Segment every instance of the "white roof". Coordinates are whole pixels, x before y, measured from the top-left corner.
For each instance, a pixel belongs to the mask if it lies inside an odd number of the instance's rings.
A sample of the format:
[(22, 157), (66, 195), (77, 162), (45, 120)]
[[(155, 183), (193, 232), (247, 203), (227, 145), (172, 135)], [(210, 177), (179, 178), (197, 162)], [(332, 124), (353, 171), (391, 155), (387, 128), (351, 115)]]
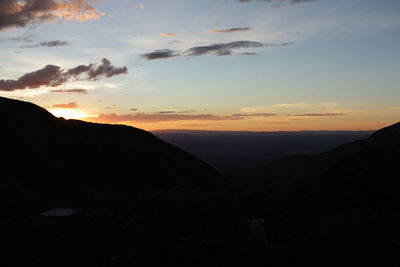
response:
[(40, 214), (42, 216), (64, 216), (64, 217), (68, 216), (72, 216), (74, 213), (75, 209), (58, 208), (56, 209), (52, 209), (47, 211)]

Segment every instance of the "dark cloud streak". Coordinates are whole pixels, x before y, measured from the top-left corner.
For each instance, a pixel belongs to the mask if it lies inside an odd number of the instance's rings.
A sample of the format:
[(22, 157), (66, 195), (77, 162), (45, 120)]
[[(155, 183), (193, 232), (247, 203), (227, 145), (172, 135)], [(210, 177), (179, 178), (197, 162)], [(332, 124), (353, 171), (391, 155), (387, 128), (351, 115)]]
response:
[(246, 53), (241, 53), (241, 55), (246, 56), (250, 56), (257, 55), (257, 53), (253, 52), (244, 52)]
[(69, 42), (65, 41), (55, 40), (56, 41), (44, 42), (34, 45), (30, 45), (20, 46), (20, 48), (27, 48), (44, 47), (50, 47), (65, 46), (70, 45)]
[(222, 56), (231, 55), (235, 49), (250, 48), (273, 47), (281, 47), (290, 45), (294, 44), (292, 42), (264, 44), (259, 42), (247, 41), (236, 41), (236, 42), (208, 45), (210, 46), (199, 46), (190, 48), (187, 52), (187, 56), (199, 56), (211, 53), (213, 53), (218, 56)]
[[(200, 56), (208, 54), (213, 54), (219, 56), (228, 56), (233, 54), (234, 50), (245, 48), (250, 48), (273, 47), (279, 47), (288, 46), (294, 44), (293, 42), (275, 43), (263, 44), (265, 43), (250, 41), (234, 41), (234, 42), (214, 44), (210, 45), (193, 47), (189, 49), (182, 54), (185, 56)], [(180, 53), (169, 49), (164, 49), (160, 50), (156, 50), (152, 52), (141, 55), (141, 57), (147, 60), (163, 59), (167, 58), (176, 57), (181, 57)], [(254, 55), (257, 53), (251, 52), (243, 53), (241, 55)]]
[(33, 42), (33, 40), (32, 35), (28, 35), (30, 36), (20, 36), (4, 38), (0, 38), (0, 42), (9, 41), (24, 42), (29, 43)]
[(240, 27), (238, 28), (233, 28), (217, 30), (213, 30), (212, 32), (216, 33), (220, 33), (220, 34), (236, 32), (241, 31), (248, 31), (252, 29), (249, 27)]
[(222, 56), (231, 55), (234, 49), (249, 48), (257, 48), (262, 47), (265, 45), (263, 43), (250, 41), (235, 41), (235, 42), (216, 44), (205, 46), (199, 46), (190, 48), (186, 53), (189, 56), (199, 56), (204, 55), (210, 53), (214, 53), (218, 56)]
[(163, 50), (158, 50), (148, 53), (141, 55), (141, 57), (147, 60), (152, 60), (170, 58), (179, 56), (179, 53), (169, 49), (161, 49)]

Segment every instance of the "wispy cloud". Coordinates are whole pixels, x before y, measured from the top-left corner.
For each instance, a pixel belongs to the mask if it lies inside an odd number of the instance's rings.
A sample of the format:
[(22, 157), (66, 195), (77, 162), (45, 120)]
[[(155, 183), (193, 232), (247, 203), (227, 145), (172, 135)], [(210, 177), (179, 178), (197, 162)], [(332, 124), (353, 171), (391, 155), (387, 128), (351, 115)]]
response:
[(165, 37), (175, 37), (178, 35), (174, 33), (159, 33), (160, 36)]
[(20, 48), (27, 48), (44, 47), (50, 47), (65, 46), (69, 45), (69, 42), (65, 41), (55, 40), (56, 41), (44, 42), (34, 45), (30, 45), (20, 46)]
[(198, 120), (219, 121), (229, 119), (229, 117), (209, 114), (199, 114), (195, 115), (183, 114), (165, 114), (153, 113), (149, 114), (143, 113), (132, 114), (118, 115), (113, 113), (111, 114), (101, 114), (96, 118), (88, 118), (86, 119), (94, 122), (109, 123), (136, 122), (150, 122), (173, 121)]
[(78, 106), (79, 105), (74, 102), (69, 102), (71, 103), (61, 104), (54, 104), (50, 107), (53, 108), (61, 108), (70, 109), (74, 109), (78, 107)]
[(214, 30), (211, 32), (216, 33), (222, 34), (227, 33), (231, 33), (241, 31), (248, 31), (252, 29), (249, 27), (240, 27), (238, 28), (234, 28), (224, 29)]
[(165, 110), (156, 112), (158, 114), (181, 114), (197, 112), (194, 110)]
[(189, 56), (199, 56), (211, 53), (213, 53), (218, 56), (222, 56), (231, 55), (233, 51), (233, 50), (237, 49), (246, 48), (257, 48), (262, 47), (265, 45), (263, 43), (250, 41), (235, 41), (235, 42), (216, 44), (209, 45), (205, 46), (198, 46), (190, 48), (187, 52), (188, 57)]
[(0, 42), (9, 41), (24, 42), (29, 43), (33, 42), (33, 38), (37, 35), (32, 34), (28, 34), (24, 36), (17, 36), (5, 38), (0, 38)]
[(54, 93), (72, 93), (83, 94), (87, 94), (88, 92), (88, 90), (84, 89), (61, 89), (57, 90), (49, 90), (49, 92)]
[[(281, 47), (288, 46), (293, 44), (292, 42), (276, 43), (269, 43), (265, 44), (260, 42), (248, 41), (234, 41), (234, 42), (214, 44), (210, 45), (202, 46), (198, 46), (192, 47), (182, 53), (182, 55), (189, 57), (206, 55), (207, 54), (213, 54), (217, 56), (225, 56), (232, 55), (235, 50), (246, 48), (251, 48), (274, 47)], [(141, 55), (142, 58), (149, 60), (170, 58), (177, 57), (181, 56), (181, 53), (174, 51), (170, 49), (163, 49), (159, 50), (156, 50), (152, 52)], [(254, 55), (257, 53), (251, 52), (243, 53), (241, 55)]]
[(74, 68), (63, 70), (61, 67), (53, 65), (48, 65), (41, 69), (30, 73), (28, 73), (15, 80), (0, 80), (0, 91), (12, 91), (30, 88), (38, 88), (42, 86), (57, 87), (70, 81), (83, 80), (97, 80), (106, 77), (110, 77), (121, 74), (126, 74), (128, 70), (127, 67), (114, 67), (109, 60), (103, 57), (101, 65), (91, 63), (88, 65), (80, 65)]
[(144, 113), (128, 114), (120, 115), (112, 113), (110, 114), (101, 114), (97, 117), (85, 118), (88, 120), (94, 122), (107, 123), (142, 122), (142, 123), (149, 122), (177, 121), (213, 121), (236, 120), (243, 120), (247, 118), (254, 117), (268, 117), (276, 115), (267, 113), (263, 114), (229, 114), (225, 115), (205, 114), (183, 114), (179, 112), (173, 111), (162, 111), (154, 113)]
[(160, 59), (170, 58), (180, 56), (178, 55), (180, 54), (175, 51), (168, 49), (161, 49), (163, 50), (158, 50), (148, 53), (141, 55), (141, 57), (147, 60), (151, 60)]
[(354, 113), (360, 110), (361, 105), (355, 104), (332, 103), (326, 102), (319, 103), (295, 103), (277, 104), (269, 106), (247, 107), (239, 109), (245, 114), (254, 114), (258, 113), (269, 112), (280, 116), (293, 117), (325, 117), (346, 116)]
[(298, 117), (323, 117), (340, 116), (346, 116), (349, 114), (341, 113), (309, 113), (305, 114), (296, 114), (291, 116)]
[(272, 43), (266, 44), (258, 42), (248, 41), (235, 41), (235, 42), (216, 44), (205, 46), (199, 46), (191, 48), (186, 52), (188, 56), (199, 56), (212, 53), (218, 56), (222, 56), (231, 55), (235, 49), (249, 48), (273, 47), (279, 47), (288, 46), (293, 44), (292, 42), (278, 43)]
[(242, 118), (249, 117), (268, 117), (275, 116), (278, 114), (268, 113), (246, 113), (248, 114), (244, 113), (240, 113), (236, 114), (232, 114), (231, 116), (234, 117), (244, 117)]
[(239, 2), (249, 2), (254, 1), (271, 2), (279, 3), (282, 2), (288, 2), (292, 4), (304, 3), (309, 2), (320, 1), (318, 0), (239, 0)]
[(137, 4), (134, 6), (139, 9), (144, 9), (145, 7), (145, 5), (141, 3)]
[[(98, 19), (105, 15), (104, 13), (94, 8), (92, 4), (89, 4), (87, 0), (74, 0), (68, 1), (64, 0), (60, 1), (50, 0), (28, 0), (24, 1), (16, 0), (2, 0), (0, 3), (0, 30), (3, 30), (7, 28), (20, 27), (24, 27), (30, 24), (43, 22), (52, 21), (58, 18), (69, 20), (77, 20), (82, 21)], [(98, 1), (94, 0), (93, 3)]]

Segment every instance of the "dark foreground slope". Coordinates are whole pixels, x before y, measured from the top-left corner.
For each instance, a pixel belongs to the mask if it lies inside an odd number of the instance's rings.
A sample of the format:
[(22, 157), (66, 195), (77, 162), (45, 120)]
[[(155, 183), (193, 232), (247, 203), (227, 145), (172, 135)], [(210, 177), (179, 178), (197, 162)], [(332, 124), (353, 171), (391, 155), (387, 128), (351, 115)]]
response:
[[(272, 247), (274, 259), (281, 266), (399, 266), (398, 252), (400, 248), (400, 194), (400, 124), (399, 123), (378, 131), (369, 138), (340, 146), (324, 154), (306, 157), (293, 157), (263, 169), (276, 173), (277, 168), (281, 165), (284, 180), (267, 181), (269, 172), (265, 172), (265, 185), (258, 177), (257, 184), (265, 189), (264, 195), (258, 195), (258, 199), (264, 199), (264, 211), (271, 219), (276, 242)], [(270, 175), (274, 179), (278, 179), (278, 175)]]
[[(238, 197), (220, 175), (206, 164), (187, 153), (160, 140), (149, 133), (132, 127), (96, 124), (57, 118), (38, 106), (28, 103), (4, 98), (0, 98), (1, 129), (0, 134), (1, 151), (0, 156), (0, 231), (2, 251), (0, 266), (204, 266), (227, 263), (224, 242), (242, 252), (231, 258), (233, 262), (241, 259), (244, 245), (235, 244), (244, 241), (240, 236), (244, 213)], [(53, 208), (68, 208), (78, 210), (73, 216), (62, 217), (38, 216), (43, 212)]]
[(138, 192), (159, 189), (185, 189), (222, 190), (227, 185), (221, 176), (209, 166), (187, 153), (162, 141), (145, 131), (131, 127), (124, 126), (95, 124), (74, 120), (65, 120), (61, 118), (56, 118), (45, 110), (32, 104), (14, 100), (0, 98), (1, 129), (0, 136), (2, 149), (1, 158), (1, 171), (2, 182), (17, 183), (28, 190), (42, 192), (45, 200), (53, 202), (60, 201), (81, 205), (88, 200), (88, 194), (93, 191)]

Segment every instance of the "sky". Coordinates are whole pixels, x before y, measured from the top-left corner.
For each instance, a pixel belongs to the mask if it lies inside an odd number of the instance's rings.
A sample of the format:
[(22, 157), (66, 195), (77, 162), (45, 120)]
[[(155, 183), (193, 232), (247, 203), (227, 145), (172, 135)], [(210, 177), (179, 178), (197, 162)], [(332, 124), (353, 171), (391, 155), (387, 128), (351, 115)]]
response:
[(0, 96), (32, 102), (45, 108), (56, 116), (102, 123), (124, 124), (148, 130), (169, 129), (182, 129), (242, 131), (355, 130), (374, 130), (400, 121), (400, 1), (395, 0), (139, 0), (0, 0)]

